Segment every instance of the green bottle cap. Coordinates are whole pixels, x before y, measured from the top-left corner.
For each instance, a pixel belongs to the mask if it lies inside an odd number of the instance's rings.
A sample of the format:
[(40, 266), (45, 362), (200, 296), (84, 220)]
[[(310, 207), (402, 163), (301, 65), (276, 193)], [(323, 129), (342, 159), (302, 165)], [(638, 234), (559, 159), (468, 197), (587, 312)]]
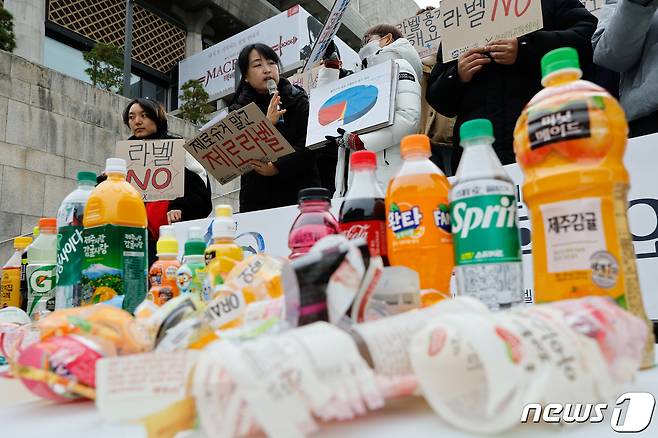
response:
[(206, 243), (202, 240), (188, 240), (184, 246), (184, 253), (186, 256), (191, 255), (203, 255), (206, 249)]
[(97, 175), (93, 172), (85, 171), (81, 171), (77, 173), (77, 180), (78, 182), (87, 181), (91, 182), (96, 183), (97, 179)]
[(578, 53), (575, 48), (567, 47), (563, 47), (551, 51), (542, 57), (541, 62), (542, 78), (544, 78), (548, 75), (564, 69), (580, 69)]
[(462, 147), (465, 141), (477, 138), (488, 138), (493, 142), (494, 138), (493, 127), (492, 123), (487, 119), (475, 119), (463, 123), (460, 128), (460, 140)]

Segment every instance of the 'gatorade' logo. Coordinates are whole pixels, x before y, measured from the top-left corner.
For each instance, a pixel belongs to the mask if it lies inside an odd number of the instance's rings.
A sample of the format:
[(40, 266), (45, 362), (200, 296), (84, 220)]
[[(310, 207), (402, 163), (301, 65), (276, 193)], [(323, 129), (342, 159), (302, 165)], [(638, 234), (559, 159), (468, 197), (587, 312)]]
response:
[(55, 279), (53, 266), (44, 267), (38, 268), (31, 274), (29, 280), (29, 284), (31, 291), (35, 294), (43, 294), (47, 293), (52, 290), (55, 284)]
[(513, 228), (516, 224), (516, 205), (512, 203), (509, 196), (501, 196), (499, 199), (499, 205), (489, 205), (484, 208), (474, 206), (469, 208), (467, 202), (459, 201), (453, 204), (452, 213), (452, 233), (466, 239), (471, 231), (480, 228), (484, 230), (489, 229), (492, 225), (496, 228)]

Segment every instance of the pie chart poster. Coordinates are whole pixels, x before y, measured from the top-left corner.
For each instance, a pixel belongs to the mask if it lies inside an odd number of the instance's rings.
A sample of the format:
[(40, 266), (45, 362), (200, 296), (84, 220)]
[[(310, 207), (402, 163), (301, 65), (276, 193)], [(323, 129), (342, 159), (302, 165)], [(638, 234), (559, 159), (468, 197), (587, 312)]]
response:
[(374, 66), (326, 85), (312, 89), (310, 96), (310, 106), (306, 146), (312, 148), (324, 146), (326, 135), (336, 136), (338, 127), (350, 132), (362, 133), (392, 124), (392, 108), (395, 103), (392, 95), (394, 71), (396, 65), (392, 60), (388, 62)]

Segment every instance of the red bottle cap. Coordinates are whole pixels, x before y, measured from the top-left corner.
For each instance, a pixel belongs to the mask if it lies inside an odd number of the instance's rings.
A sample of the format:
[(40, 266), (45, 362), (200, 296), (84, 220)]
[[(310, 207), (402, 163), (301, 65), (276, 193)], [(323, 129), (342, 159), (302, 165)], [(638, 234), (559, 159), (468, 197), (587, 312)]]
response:
[(362, 150), (364, 151), (360, 151), (352, 152), (350, 156), (350, 168), (354, 170), (369, 169), (376, 169), (377, 165), (377, 161), (375, 152)]
[(41, 218), (39, 221), (39, 229), (43, 232), (54, 233), (57, 229), (57, 225), (56, 218)]

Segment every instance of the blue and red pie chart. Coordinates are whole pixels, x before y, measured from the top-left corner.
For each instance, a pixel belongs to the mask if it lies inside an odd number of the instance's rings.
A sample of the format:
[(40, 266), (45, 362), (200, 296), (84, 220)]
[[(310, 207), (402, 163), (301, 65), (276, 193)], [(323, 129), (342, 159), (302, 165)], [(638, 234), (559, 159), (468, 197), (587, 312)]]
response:
[(343, 126), (357, 120), (369, 112), (375, 105), (377, 101), (378, 93), (377, 87), (370, 85), (358, 85), (346, 89), (333, 96), (322, 105), (318, 113), (318, 120), (321, 126), (325, 126), (337, 121), (342, 121)]

